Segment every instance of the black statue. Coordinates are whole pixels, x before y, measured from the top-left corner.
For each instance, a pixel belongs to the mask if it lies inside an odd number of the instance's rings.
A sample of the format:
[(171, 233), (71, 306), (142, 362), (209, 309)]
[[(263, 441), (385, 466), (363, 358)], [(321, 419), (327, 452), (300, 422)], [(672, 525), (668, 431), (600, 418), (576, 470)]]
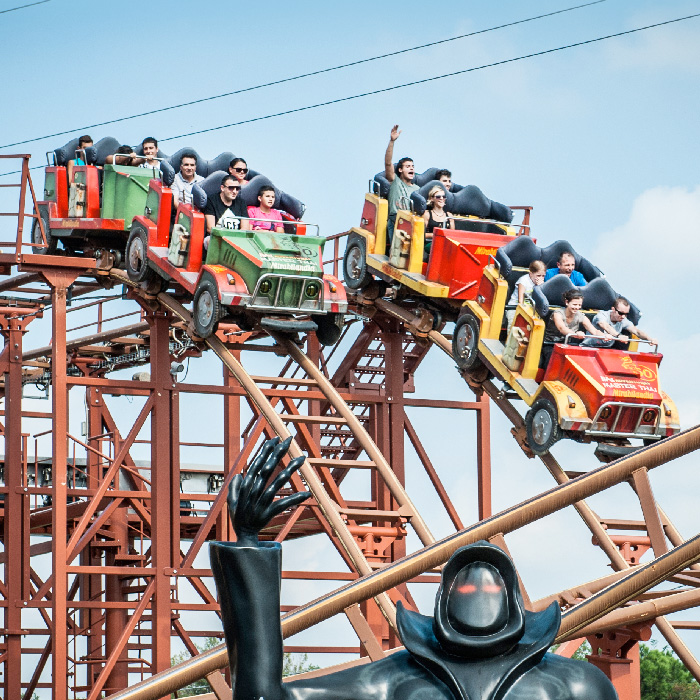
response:
[(283, 648), (279, 613), (280, 603), (281, 545), (258, 541), (258, 532), (276, 515), (303, 502), (310, 494), (299, 493), (275, 500), (275, 495), (304, 460), (296, 458), (267, 485), (290, 442), (268, 441), (244, 477), (234, 477), (229, 494), (229, 505), (237, 538), (237, 543), (214, 542), (210, 544), (211, 564), (219, 594), (234, 686), (233, 700), (614, 700), (618, 696), (606, 676), (592, 665), (546, 653), (559, 628), (560, 611), (555, 602), (539, 614), (524, 610), (514, 565), (504, 551), (484, 541), (458, 549), (444, 567), (433, 618), (407, 610), (399, 603), (397, 611), (398, 632), (406, 648), (381, 660), (323, 676), (282, 683)]

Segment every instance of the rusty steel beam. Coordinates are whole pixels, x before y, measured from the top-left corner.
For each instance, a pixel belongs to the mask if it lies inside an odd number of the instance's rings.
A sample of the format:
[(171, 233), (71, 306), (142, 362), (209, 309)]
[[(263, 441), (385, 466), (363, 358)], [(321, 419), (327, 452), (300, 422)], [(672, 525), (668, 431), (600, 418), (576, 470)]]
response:
[[(284, 637), (295, 634), (337, 614), (347, 607), (407, 581), (419, 574), (442, 564), (461, 546), (499, 534), (507, 534), (630, 478), (634, 472), (641, 467), (654, 468), (700, 448), (700, 425), (600, 467), (504, 511), (453, 535), (449, 536), (422, 550), (305, 605), (281, 618)], [(228, 662), (225, 646), (220, 645), (193, 659), (135, 685), (127, 690), (112, 696), (108, 700), (155, 700), (206, 675), (214, 669), (224, 667)]]
[[(700, 559), (700, 534), (646, 564), (637, 566), (625, 576), (567, 611), (563, 614), (560, 629), (555, 641), (559, 642), (592, 634), (603, 629), (600, 625), (596, 626), (595, 620), (605, 619), (604, 629), (613, 629), (630, 623), (614, 623), (612, 619), (628, 618), (637, 622), (647, 619), (633, 612), (639, 605), (658, 611), (668, 604), (668, 598), (641, 603), (630, 608), (619, 609), (621, 606), (662, 582)], [(700, 591), (693, 590), (672, 597), (686, 596), (684, 600), (700, 601)]]
[[(109, 330), (75, 339), (65, 342), (66, 352), (71, 352), (84, 346), (107, 341), (124, 336), (139, 334), (149, 329), (149, 325), (146, 321), (141, 323), (132, 324), (118, 328)], [(23, 353), (22, 358), (24, 361), (36, 359), (43, 356), (50, 356), (52, 351), (52, 346), (50, 345), (31, 350)]]

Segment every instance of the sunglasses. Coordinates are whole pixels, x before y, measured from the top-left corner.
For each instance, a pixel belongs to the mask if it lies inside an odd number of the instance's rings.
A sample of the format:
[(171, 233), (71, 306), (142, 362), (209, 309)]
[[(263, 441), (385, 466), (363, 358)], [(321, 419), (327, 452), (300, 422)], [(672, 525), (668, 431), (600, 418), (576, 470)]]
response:
[(615, 312), (620, 316), (627, 316), (629, 312), (624, 312), (620, 311), (617, 309), (615, 309)]
[(250, 171), (249, 170), (248, 168), (244, 168), (234, 167), (233, 169), (234, 171), (239, 173), (246, 174)]
[(242, 187), (238, 186), (223, 186), (230, 191), (240, 191)]
[(434, 199), (443, 200), (446, 198), (445, 195), (434, 195), (433, 197)]

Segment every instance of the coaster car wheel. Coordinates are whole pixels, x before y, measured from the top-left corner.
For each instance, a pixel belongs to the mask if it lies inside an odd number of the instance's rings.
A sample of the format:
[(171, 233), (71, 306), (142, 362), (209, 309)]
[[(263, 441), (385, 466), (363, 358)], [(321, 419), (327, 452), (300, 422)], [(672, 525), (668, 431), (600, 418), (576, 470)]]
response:
[(40, 207), (38, 213), (43, 225), (46, 241), (46, 247), (44, 247), (44, 239), (42, 236), (41, 227), (39, 223), (39, 219), (34, 219), (31, 232), (32, 250), (34, 254), (56, 254), (58, 239), (51, 234), (49, 223), (48, 209), (45, 207)]
[(196, 333), (202, 338), (207, 338), (215, 332), (222, 314), (222, 309), (218, 294), (218, 289), (215, 280), (209, 275), (205, 275), (201, 280), (196, 290), (193, 303), (193, 320)]
[(366, 241), (360, 236), (355, 235), (351, 237), (346, 248), (343, 259), (343, 270), (344, 282), (349, 289), (356, 290), (361, 290), (367, 287), (372, 280), (372, 276), (367, 272), (366, 251)]
[(149, 266), (147, 253), (148, 249), (148, 234), (146, 230), (142, 225), (136, 223), (132, 225), (130, 234), (127, 242), (125, 256), (125, 267), (129, 279), (136, 283), (151, 282), (156, 276)]
[(470, 313), (464, 313), (456, 322), (452, 340), (453, 355), (459, 369), (471, 371), (483, 367), (483, 364), (479, 358), (478, 354), (479, 324), (477, 318)]
[(556, 406), (548, 399), (542, 398), (535, 401), (525, 417), (525, 422), (528, 444), (533, 453), (539, 456), (546, 454), (550, 449), (563, 436), (559, 424)]

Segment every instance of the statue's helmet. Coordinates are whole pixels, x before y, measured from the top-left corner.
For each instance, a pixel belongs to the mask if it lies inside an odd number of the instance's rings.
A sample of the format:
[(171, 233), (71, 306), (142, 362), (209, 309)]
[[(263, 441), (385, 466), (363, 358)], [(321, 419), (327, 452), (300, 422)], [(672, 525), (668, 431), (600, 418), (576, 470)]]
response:
[(462, 656), (489, 656), (506, 652), (520, 640), (524, 631), (524, 610), (516, 572), (511, 560), (500, 548), (486, 542), (479, 542), (457, 550), (443, 569), (441, 585), (437, 595), (433, 626), (435, 635), (443, 648), (450, 653)]

